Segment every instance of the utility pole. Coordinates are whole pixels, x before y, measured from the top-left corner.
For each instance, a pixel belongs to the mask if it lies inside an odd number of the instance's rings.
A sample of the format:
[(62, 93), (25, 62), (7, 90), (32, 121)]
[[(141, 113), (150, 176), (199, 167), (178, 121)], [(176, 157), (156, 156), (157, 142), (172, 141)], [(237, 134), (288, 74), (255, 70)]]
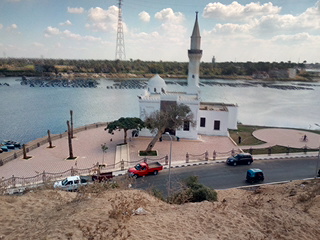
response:
[(124, 38), (122, 20), (122, 0), (118, 0), (118, 18), (117, 33), (116, 46), (116, 50), (115, 59), (124, 60), (126, 60), (125, 47), (124, 42)]

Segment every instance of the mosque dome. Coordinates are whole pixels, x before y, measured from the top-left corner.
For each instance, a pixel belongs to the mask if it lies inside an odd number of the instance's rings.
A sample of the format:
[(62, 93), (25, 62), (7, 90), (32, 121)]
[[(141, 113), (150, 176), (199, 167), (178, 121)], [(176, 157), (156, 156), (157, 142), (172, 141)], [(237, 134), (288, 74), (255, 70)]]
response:
[(165, 93), (167, 87), (165, 82), (157, 73), (156, 75), (149, 79), (148, 84), (148, 91), (151, 93)]

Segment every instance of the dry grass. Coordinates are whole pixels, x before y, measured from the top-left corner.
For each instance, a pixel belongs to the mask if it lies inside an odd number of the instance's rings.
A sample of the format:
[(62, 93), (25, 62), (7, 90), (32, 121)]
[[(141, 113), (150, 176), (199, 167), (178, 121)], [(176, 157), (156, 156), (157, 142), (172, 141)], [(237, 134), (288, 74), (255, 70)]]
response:
[(302, 185), (306, 187), (307, 191), (303, 191), (305, 192), (299, 194), (297, 198), (297, 203), (303, 205), (303, 208), (304, 212), (308, 212), (316, 200), (320, 195), (320, 184), (317, 184), (317, 181), (311, 181), (309, 182), (303, 182)]
[[(261, 239), (312, 240), (318, 239), (320, 232), (319, 225), (320, 197), (320, 179), (309, 181), (295, 181), (287, 184), (252, 187), (246, 190), (240, 189), (218, 190), (219, 198), (215, 203), (206, 201), (179, 205), (165, 203), (143, 191), (128, 188), (133, 179), (123, 178), (124, 182), (121, 185), (117, 178), (117, 188), (111, 187), (110, 183), (95, 184), (78, 192), (69, 192), (54, 190), (40, 190), (30, 191), (20, 196), (0, 196), (0, 210), (2, 214), (0, 218), (0, 239), (68, 239), (72, 240), (125, 239), (133, 240), (138, 239), (177, 239), (220, 239), (225, 240), (234, 238), (234, 233), (237, 233), (236, 239)], [(136, 214), (136, 210), (140, 208), (146, 210), (144, 215)], [(157, 193), (156, 189), (149, 190)]]

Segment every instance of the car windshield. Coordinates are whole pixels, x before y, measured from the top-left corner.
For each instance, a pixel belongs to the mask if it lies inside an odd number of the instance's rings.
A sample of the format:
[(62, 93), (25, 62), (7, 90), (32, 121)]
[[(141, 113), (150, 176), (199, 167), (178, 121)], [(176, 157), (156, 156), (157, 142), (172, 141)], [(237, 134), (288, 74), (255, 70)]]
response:
[(141, 165), (139, 164), (138, 163), (135, 167), (136, 170), (141, 170)]
[(66, 179), (65, 179), (63, 180), (62, 181), (62, 185), (67, 185), (65, 184), (69, 181)]

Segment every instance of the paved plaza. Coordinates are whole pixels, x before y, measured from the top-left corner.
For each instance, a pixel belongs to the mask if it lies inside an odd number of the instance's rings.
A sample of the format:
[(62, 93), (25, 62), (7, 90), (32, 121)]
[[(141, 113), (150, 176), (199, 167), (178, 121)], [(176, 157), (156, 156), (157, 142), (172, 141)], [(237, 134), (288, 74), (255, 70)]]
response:
[[(7, 178), (14, 176), (19, 177), (28, 177), (33, 176), (44, 171), (54, 173), (66, 171), (72, 167), (82, 169), (92, 167), (99, 162), (110, 166), (122, 160), (132, 162), (144, 160), (138, 153), (141, 150), (145, 150), (152, 138), (142, 137), (131, 137), (130, 130), (128, 136), (128, 148), (124, 148), (124, 153), (117, 151), (117, 145), (124, 142), (124, 135), (123, 131), (115, 131), (113, 135), (104, 130), (105, 126), (86, 130), (76, 133), (72, 139), (73, 145), (73, 153), (77, 158), (74, 160), (67, 160), (69, 153), (67, 136), (53, 141), (54, 148), (48, 148), (48, 144), (43, 145), (30, 151), (27, 155), (32, 157), (27, 160), (20, 157), (9, 162), (0, 167), (0, 177)], [(254, 136), (266, 142), (267, 143), (257, 146), (239, 146), (228, 137), (212, 136), (199, 135), (199, 140), (190, 140), (180, 139), (180, 141), (172, 141), (172, 164), (185, 162), (187, 153), (197, 159), (196, 155), (200, 155), (207, 151), (209, 156), (209, 161), (212, 161), (214, 151), (218, 153), (217, 157), (223, 159), (230, 155), (231, 151), (241, 151), (241, 149), (268, 147), (268, 146), (279, 145), (293, 147), (299, 147), (318, 148), (320, 143), (320, 135), (304, 131), (298, 130), (273, 128), (271, 129), (263, 129), (253, 132)], [(152, 159), (159, 159), (170, 155), (170, 147), (171, 141), (168, 139), (162, 141), (158, 141), (152, 150), (158, 151), (158, 156)], [(101, 146), (103, 144), (109, 147), (105, 154), (103, 152)], [(302, 142), (303, 135), (307, 135), (308, 141)], [(119, 169), (120, 165), (115, 166)]]

